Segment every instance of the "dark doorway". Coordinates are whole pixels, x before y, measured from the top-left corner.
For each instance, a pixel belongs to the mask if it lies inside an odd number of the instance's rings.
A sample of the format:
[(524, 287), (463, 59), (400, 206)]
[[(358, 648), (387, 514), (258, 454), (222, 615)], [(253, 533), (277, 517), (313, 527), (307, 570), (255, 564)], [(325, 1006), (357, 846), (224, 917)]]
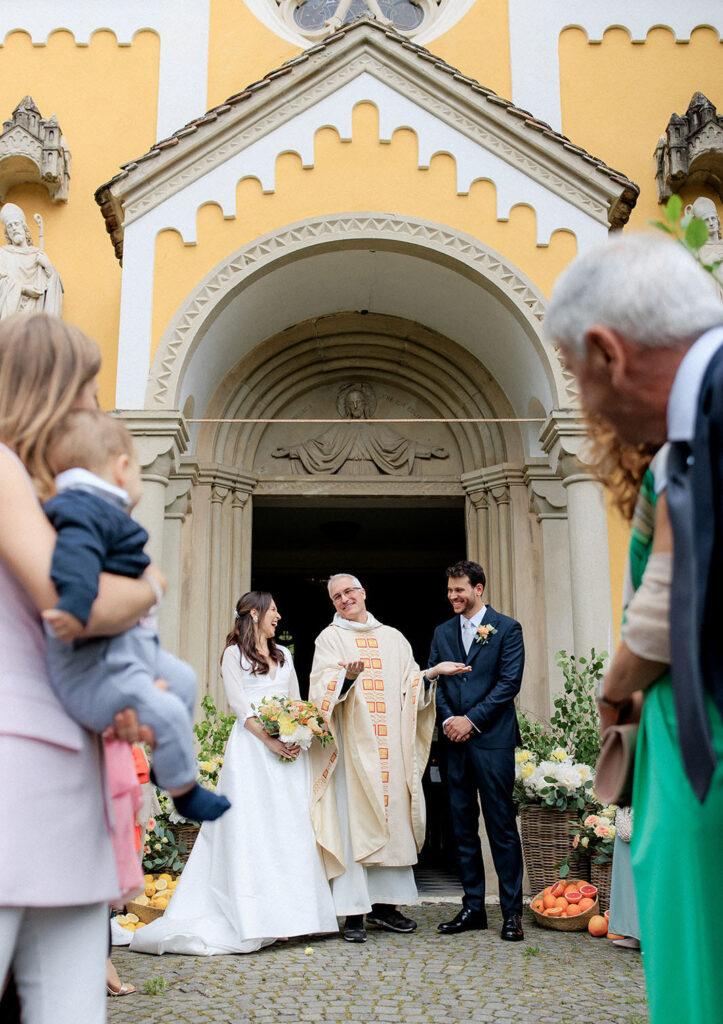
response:
[[(326, 590), (329, 574), (348, 571), (359, 577), (366, 590), (368, 609), (381, 621), (400, 630), (410, 642), (417, 662), (426, 667), (433, 628), (451, 615), (446, 596), (445, 566), (466, 556), (466, 546), (463, 499), (400, 499), (384, 502), (378, 498), (338, 499), (322, 503), (311, 499), (258, 499), (254, 500), (252, 572), (252, 588), (271, 591), (282, 616), (278, 634), (281, 642), (292, 647), (302, 695), (306, 694), (316, 635), (331, 621), (334, 611)], [(428, 807), (427, 841), (420, 864), (449, 867), (454, 858), (448, 844), (447, 808), (440, 781), (438, 750), (435, 741), (424, 781)]]

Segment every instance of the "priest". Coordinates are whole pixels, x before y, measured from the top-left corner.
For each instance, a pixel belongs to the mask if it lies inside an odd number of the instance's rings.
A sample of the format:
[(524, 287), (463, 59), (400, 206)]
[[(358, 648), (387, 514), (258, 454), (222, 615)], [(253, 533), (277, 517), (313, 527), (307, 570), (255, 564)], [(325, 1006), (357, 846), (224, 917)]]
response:
[[(336, 740), (336, 747), (312, 746), (312, 819), (332, 889), (337, 915), (346, 917), (342, 937), (351, 942), (366, 942), (365, 920), (387, 931), (413, 932), (417, 924), (398, 910), (399, 905), (413, 904), (418, 897), (412, 869), (424, 841), (426, 816), (421, 780), (429, 754), (435, 719), (434, 684), (427, 681), (415, 662), (410, 645), (398, 630), (380, 623), (366, 608), (366, 592), (357, 578), (347, 573), (331, 576), (327, 589), (335, 609), (334, 621), (317, 637), (309, 694), (328, 721)], [(447, 662), (434, 673), (454, 674), (469, 670), (463, 663)]]

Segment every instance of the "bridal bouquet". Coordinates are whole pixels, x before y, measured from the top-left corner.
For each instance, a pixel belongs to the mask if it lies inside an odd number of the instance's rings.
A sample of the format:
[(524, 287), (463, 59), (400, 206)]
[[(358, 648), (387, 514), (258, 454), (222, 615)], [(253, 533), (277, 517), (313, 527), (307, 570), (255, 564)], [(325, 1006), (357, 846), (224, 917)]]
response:
[[(312, 702), (287, 698), (265, 698), (257, 705), (251, 705), (253, 711), (267, 733), (288, 745), (298, 745), (304, 750), (308, 749), (315, 738), (324, 746), (333, 740), (332, 733), (316, 705)], [(291, 760), (282, 756), (281, 760)]]

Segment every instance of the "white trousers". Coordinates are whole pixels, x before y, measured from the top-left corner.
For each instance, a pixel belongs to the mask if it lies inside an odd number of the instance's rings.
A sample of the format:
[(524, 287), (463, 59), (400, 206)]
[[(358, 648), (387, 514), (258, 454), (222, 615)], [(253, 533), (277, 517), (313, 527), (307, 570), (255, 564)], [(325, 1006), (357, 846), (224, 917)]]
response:
[(106, 902), (84, 906), (51, 908), (0, 907), (0, 987), (12, 968), (21, 1006), (22, 1024), (104, 1024), (106, 1017), (105, 965), (108, 953), (108, 908)]
[(355, 861), (352, 847), (342, 741), (339, 735), (338, 740), (339, 757), (335, 774), (335, 783), (337, 810), (344, 849), (345, 873), (331, 881), (331, 885), (335, 911), (338, 916), (356, 915), (369, 913), (373, 904), (408, 905), (416, 903), (418, 895), (412, 866), (393, 867), (377, 865), (365, 866)]

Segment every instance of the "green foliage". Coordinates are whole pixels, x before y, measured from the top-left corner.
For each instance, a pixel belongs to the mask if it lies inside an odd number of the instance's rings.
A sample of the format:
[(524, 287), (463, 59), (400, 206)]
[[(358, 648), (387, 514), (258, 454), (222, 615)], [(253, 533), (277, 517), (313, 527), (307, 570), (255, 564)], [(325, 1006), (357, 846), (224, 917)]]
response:
[(143, 988), (144, 993), (148, 995), (155, 995), (164, 994), (167, 984), (165, 979), (161, 977), (155, 977), (145, 981)]
[(677, 193), (670, 197), (663, 210), (666, 220), (649, 222), (654, 226), (670, 235), (691, 252), (707, 271), (715, 275), (722, 261), (716, 261), (710, 264), (703, 262), (700, 251), (708, 240), (708, 228), (703, 220), (688, 214), (683, 215), (683, 206), (682, 199)]
[(523, 951), (523, 956), (528, 957), (535, 957), (541, 955), (541, 950), (539, 946), (526, 945)]
[(227, 741), (236, 719), (232, 714), (227, 715), (217, 709), (212, 697), (208, 695), (201, 700), (201, 707), (205, 713), (202, 721), (194, 725), (194, 732), (198, 741), (199, 751), (199, 760), (208, 761), (216, 757), (223, 757)]
[(521, 740), (518, 746), (524, 750), (530, 750), (540, 761), (548, 759), (552, 750), (556, 745), (546, 724), (535, 718), (528, 712), (518, 712), (517, 717), (521, 736)]
[(566, 747), (575, 761), (594, 766), (600, 749), (599, 721), (595, 697), (596, 682), (602, 677), (607, 652), (597, 653), (593, 648), (589, 658), (577, 658), (563, 650), (557, 653), (556, 660), (564, 675), (564, 690), (553, 699), (555, 710), (551, 718), (551, 732), (553, 745)]
[(180, 858), (182, 854), (186, 854), (186, 847), (184, 843), (176, 838), (168, 823), (157, 819), (151, 831), (146, 833), (143, 862), (143, 869), (145, 873), (180, 872), (184, 866)]

